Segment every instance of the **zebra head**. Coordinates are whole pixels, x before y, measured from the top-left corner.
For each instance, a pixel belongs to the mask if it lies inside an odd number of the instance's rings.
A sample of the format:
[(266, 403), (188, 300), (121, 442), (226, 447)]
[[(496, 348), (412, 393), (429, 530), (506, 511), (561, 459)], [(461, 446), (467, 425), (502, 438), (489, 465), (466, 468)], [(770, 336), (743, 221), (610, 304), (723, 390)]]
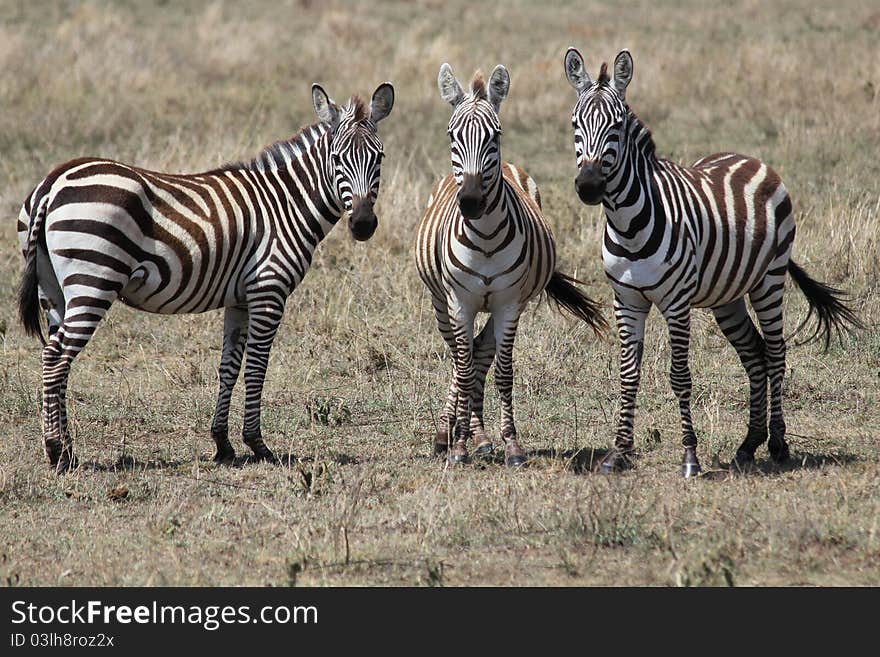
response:
[(625, 92), (633, 74), (633, 60), (628, 50), (622, 50), (615, 59), (612, 78), (608, 77), (606, 64), (602, 65), (598, 79), (594, 83), (587, 74), (581, 53), (576, 48), (569, 48), (564, 59), (564, 65), (566, 77), (579, 96), (572, 114), (576, 159), (579, 172), (575, 180), (576, 193), (585, 204), (595, 205), (601, 202), (606, 192), (606, 181), (625, 155), (627, 126), (629, 115), (629, 109), (625, 102)]
[(488, 89), (480, 72), (476, 73), (471, 84), (471, 92), (466, 94), (455, 77), (449, 64), (444, 63), (440, 68), (438, 82), (441, 97), (452, 105), (454, 110), (448, 125), (448, 132), (451, 142), (451, 156), (453, 173), (458, 189), (458, 200), (460, 211), (465, 218), (475, 219), (483, 215), (487, 205), (488, 193), (496, 183), (501, 173), (500, 145), (501, 129), (498, 113), (502, 102), (508, 93), (510, 82), (509, 74), (504, 66), (498, 65), (490, 77)]
[(345, 211), (349, 213), (349, 228), (355, 240), (364, 241), (372, 236), (379, 223), (373, 209), (379, 191), (381, 162), (384, 156), (382, 143), (377, 136), (376, 125), (390, 113), (394, 103), (394, 89), (390, 83), (383, 83), (374, 91), (369, 109), (358, 96), (353, 96), (345, 107), (340, 107), (332, 101), (320, 85), (314, 83), (312, 90), (314, 108), (319, 119), (328, 126), (332, 136), (329, 154), (329, 175), (336, 195)]

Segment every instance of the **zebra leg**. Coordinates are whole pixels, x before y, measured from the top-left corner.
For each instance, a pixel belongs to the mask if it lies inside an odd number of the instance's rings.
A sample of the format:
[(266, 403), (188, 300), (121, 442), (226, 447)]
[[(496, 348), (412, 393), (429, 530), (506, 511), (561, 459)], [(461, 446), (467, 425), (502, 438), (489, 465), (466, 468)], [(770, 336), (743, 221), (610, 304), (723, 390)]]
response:
[(696, 453), (697, 441), (692, 422), (690, 403), (692, 388), (692, 380), (689, 365), (690, 309), (689, 304), (666, 309), (663, 314), (667, 322), (669, 334), (671, 353), (670, 382), (674, 393), (678, 399), (681, 417), (682, 443), (684, 450), (682, 465), (682, 475), (687, 478), (698, 475), (701, 469)]
[(497, 355), (495, 365), (495, 378), (501, 405), (501, 437), (505, 444), (505, 464), (509, 467), (520, 467), (526, 462), (526, 454), (518, 442), (513, 409), (513, 348), (521, 309), (517, 308), (508, 314), (494, 313), (494, 334)]
[(473, 394), (475, 375), (473, 347), (473, 332), (474, 314), (459, 306), (450, 315), (455, 344), (455, 376), (457, 392), (455, 415), (454, 440), (446, 460), (453, 464), (468, 463), (467, 443), (470, 437), (471, 402)]
[(277, 294), (264, 293), (248, 301), (248, 322), (245, 373), (245, 406), (243, 428), (243, 441), (252, 450), (257, 461), (279, 462), (277, 458), (266, 445), (261, 434), (261, 398), (271, 347), (283, 316), (284, 304)]
[(454, 424), (458, 394), (455, 371), (456, 359), (456, 344), (449, 317), (446, 299), (432, 299), (439, 331), (450, 350), (453, 362), (453, 377), (444, 407), (440, 415), (434, 442), (434, 453), (439, 455), (448, 452), (449, 440)]
[[(768, 448), (772, 459), (778, 463), (786, 461), (790, 457), (789, 447), (785, 440), (786, 427), (782, 407), (782, 389), (786, 363), (786, 346), (783, 334), (783, 302), (784, 279), (787, 261), (786, 253), (785, 262), (779, 269), (773, 263), (760, 288), (750, 293), (750, 300), (760, 324), (765, 344), (765, 358), (767, 374), (770, 385), (770, 412)], [(774, 275), (778, 271), (782, 271), (780, 275)]]
[(232, 393), (240, 371), (247, 338), (248, 314), (246, 307), (226, 307), (224, 317), (224, 329), (222, 355), (219, 370), (219, 390), (211, 429), (212, 437), (216, 445), (216, 450), (213, 460), (217, 463), (231, 464), (235, 457), (235, 451), (228, 438), (228, 418)]
[(475, 446), (474, 455), (481, 457), (489, 457), (494, 451), (494, 447), (490, 438), (485, 431), (484, 418), (484, 401), (485, 379), (495, 357), (496, 347), (493, 318), (491, 316), (474, 341), (474, 366), (475, 370), (474, 385), (471, 403), (470, 427)]
[(634, 451), (634, 419), (637, 394), (639, 385), (646, 319), (650, 310), (650, 303), (640, 304), (624, 303), (616, 293), (613, 304), (618, 331), (619, 350), (620, 407), (614, 446), (602, 460), (600, 470), (604, 475), (631, 467), (630, 457)]
[(72, 361), (85, 347), (122, 286), (107, 281), (108, 290), (91, 289), (93, 294), (100, 293), (100, 297), (80, 295), (68, 300), (64, 318), (49, 340), (42, 354), (43, 404), (42, 416), (43, 420), (44, 442), (50, 462), (55, 465), (56, 473), (62, 474), (78, 466), (73, 450), (73, 443), (69, 433), (66, 403), (66, 390)]
[[(495, 340), (492, 319), (490, 318), (477, 337), (474, 346), (474, 387), (471, 403), (470, 429), (476, 445), (474, 455), (483, 457), (491, 455), (494, 451), (494, 446), (485, 431), (483, 412), (485, 379), (495, 355)], [(434, 444), (434, 454), (443, 454), (448, 450), (449, 437), (454, 421), (458, 396), (458, 390), (455, 376), (454, 375), (445, 404), (440, 416)], [(444, 309), (441, 317), (438, 313), (438, 324), (442, 333), (454, 356), (456, 350), (454, 337), (449, 322), (448, 315)]]
[(754, 325), (747, 311), (744, 299), (740, 299), (723, 306), (712, 310), (716, 320), (724, 335), (735, 349), (748, 375), (750, 384), (750, 406), (748, 430), (745, 439), (735, 453), (734, 464), (741, 466), (753, 461), (755, 450), (767, 440), (767, 373), (764, 341)]

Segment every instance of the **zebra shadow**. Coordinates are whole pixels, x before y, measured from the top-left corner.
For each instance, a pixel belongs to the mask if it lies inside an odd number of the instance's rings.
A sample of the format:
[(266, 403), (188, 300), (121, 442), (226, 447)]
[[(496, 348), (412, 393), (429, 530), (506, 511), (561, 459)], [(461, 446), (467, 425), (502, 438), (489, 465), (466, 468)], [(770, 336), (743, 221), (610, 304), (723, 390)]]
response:
[(179, 459), (170, 460), (162, 458), (139, 459), (130, 455), (122, 454), (112, 463), (104, 463), (97, 461), (81, 461), (79, 465), (81, 469), (97, 472), (117, 472), (143, 470), (157, 470), (173, 468), (184, 465), (187, 462)]
[[(322, 460), (338, 465), (360, 464), (362, 459), (345, 453), (331, 454), (325, 459), (316, 459), (315, 456), (309, 455), (298, 457), (292, 452), (282, 454), (276, 454), (278, 461), (277, 466), (284, 468), (295, 468), (298, 466), (304, 466)], [(241, 468), (265, 462), (254, 458), (252, 454), (244, 454), (242, 455), (237, 455), (231, 463), (224, 464), (225, 467)], [(202, 462), (213, 462), (212, 456), (204, 456), (199, 459)]]
[(788, 459), (782, 463), (777, 463), (769, 458), (757, 459), (752, 463), (742, 467), (732, 462), (720, 462), (717, 454), (713, 457), (711, 467), (702, 472), (701, 479), (712, 480), (726, 480), (732, 477), (747, 476), (773, 476), (798, 471), (818, 470), (830, 466), (845, 466), (863, 461), (862, 457), (848, 453), (817, 453), (793, 451)]
[[(527, 451), (528, 467), (550, 469), (560, 469), (577, 474), (588, 474), (598, 472), (602, 459), (608, 454), (609, 450), (605, 448), (584, 447), (586, 448), (561, 450), (555, 449), (539, 449)], [(499, 463), (503, 463), (503, 455), (497, 458)]]

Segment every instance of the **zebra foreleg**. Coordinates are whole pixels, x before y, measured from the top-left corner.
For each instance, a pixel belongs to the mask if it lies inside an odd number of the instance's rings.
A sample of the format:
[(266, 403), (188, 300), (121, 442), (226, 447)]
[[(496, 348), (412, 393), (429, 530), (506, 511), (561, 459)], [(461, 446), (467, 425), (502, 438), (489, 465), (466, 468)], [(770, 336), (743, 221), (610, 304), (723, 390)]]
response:
[(692, 389), (692, 379), (689, 367), (690, 308), (687, 303), (680, 306), (666, 309), (663, 314), (667, 321), (671, 351), (670, 382), (674, 393), (678, 399), (681, 419), (682, 443), (684, 450), (682, 465), (682, 475), (687, 478), (700, 474), (701, 468), (696, 454), (697, 438), (693, 428), (690, 404)]
[(450, 447), (447, 459), (450, 464), (460, 464), (467, 463), (469, 459), (467, 448), (467, 443), (470, 437), (470, 425), (471, 403), (475, 378), (473, 335), (474, 314), (462, 308), (457, 308), (456, 312), (450, 313), (451, 327), (455, 342), (455, 379), (457, 390), (455, 414), (454, 441)]
[(614, 310), (618, 331), (619, 349), (620, 406), (614, 445), (600, 463), (600, 470), (604, 475), (631, 467), (631, 457), (634, 451), (634, 419), (637, 395), (639, 387), (646, 319), (650, 309), (650, 304), (639, 305), (625, 304), (615, 293)]
[(284, 309), (283, 297), (268, 291), (253, 299), (249, 299), (245, 373), (245, 405), (243, 429), (243, 441), (253, 452), (256, 461), (280, 462), (264, 442), (261, 432), (261, 398), (271, 347), (281, 321)]
[(493, 319), (491, 316), (475, 340), (474, 347), (474, 365), (475, 371), (474, 384), (471, 401), (470, 429), (475, 443), (474, 454), (479, 457), (489, 457), (494, 451), (494, 447), (490, 438), (485, 431), (484, 416), (484, 401), (485, 379), (495, 357), (496, 350)]
[(216, 463), (231, 464), (235, 457), (235, 451), (228, 438), (228, 418), (231, 399), (234, 387), (239, 375), (247, 339), (248, 319), (247, 307), (226, 307), (224, 317), (224, 330), (222, 354), (219, 370), (219, 389), (211, 431), (212, 437), (216, 445), (216, 451), (213, 459)]
[(750, 389), (750, 408), (748, 430), (745, 439), (736, 451), (733, 464), (742, 467), (753, 461), (756, 449), (767, 440), (767, 372), (765, 358), (765, 343), (748, 314), (744, 299), (740, 299), (719, 308), (714, 308), (713, 313), (718, 324), (724, 335), (735, 349), (749, 377)]
[(496, 348), (495, 379), (500, 398), (501, 410), (501, 436), (505, 446), (505, 464), (509, 467), (520, 467), (526, 462), (526, 454), (518, 442), (518, 436), (514, 421), (513, 402), (513, 348), (518, 324), (520, 308), (506, 314), (496, 313), (492, 316), (495, 320), (494, 333)]

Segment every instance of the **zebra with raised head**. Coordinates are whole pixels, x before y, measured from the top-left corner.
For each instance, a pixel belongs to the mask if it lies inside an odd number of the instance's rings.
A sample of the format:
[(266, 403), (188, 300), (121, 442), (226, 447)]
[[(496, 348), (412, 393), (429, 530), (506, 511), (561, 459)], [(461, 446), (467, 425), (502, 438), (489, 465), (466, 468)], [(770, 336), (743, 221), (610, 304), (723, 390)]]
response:
[[(578, 95), (572, 116), (578, 173), (575, 182), (577, 194), (586, 205), (603, 204), (607, 218), (603, 244), (603, 265), (612, 288), (620, 345), (620, 409), (615, 444), (601, 465), (605, 473), (628, 465), (634, 448), (633, 421), (640, 372), (646, 316), (654, 304), (667, 321), (671, 350), (670, 384), (679, 401), (684, 452), (682, 470), (685, 477), (700, 473), (690, 408), (691, 376), (688, 364), (691, 307), (710, 308), (721, 330), (737, 352), (750, 380), (750, 415), (747, 435), (733, 459), (739, 467), (754, 460), (755, 450), (768, 439), (767, 383), (770, 387), (769, 453), (779, 463), (789, 456), (781, 401), (786, 349), (783, 333), (783, 295), (786, 272), (793, 278), (819, 319), (813, 338), (823, 334), (827, 348), (832, 331), (860, 325), (857, 317), (840, 301), (840, 292), (809, 277), (790, 257), (796, 229), (790, 197), (777, 172), (758, 159), (731, 153), (714, 154), (685, 167), (657, 156), (651, 133), (626, 104), (625, 93), (633, 75), (633, 59), (625, 49), (616, 56), (611, 77), (604, 64), (596, 81), (590, 80), (579, 52), (571, 47), (564, 57), (564, 73)], [(747, 295), (761, 327), (759, 334), (745, 305)]]
[[(196, 313), (225, 307), (223, 342), (217, 402), (212, 425), (216, 462), (229, 464), (236, 454), (227, 436), (230, 399), (246, 352), (243, 438), (257, 460), (278, 461), (263, 440), (260, 423), (261, 395), (270, 351), (288, 297), (304, 277), (318, 244), (347, 211), (349, 229), (356, 240), (369, 240), (378, 225), (373, 208), (378, 192), (383, 148), (375, 126), (392, 111), (394, 88), (388, 83), (378, 86), (369, 105), (355, 96), (343, 108), (334, 103), (319, 84), (312, 87), (313, 104), (320, 122), (305, 128), (290, 139), (273, 144), (249, 161), (198, 174), (183, 175), (155, 172), (104, 159), (82, 158), (60, 165), (35, 187), (22, 207), (17, 228), (26, 265), (19, 296), (20, 317), (28, 334), (39, 336), (45, 345), (42, 354), (44, 447), (50, 462), (60, 474), (76, 465), (67, 420), (65, 394), (71, 362), (85, 346), (115, 299), (144, 311), (167, 314)], [(47, 318), (49, 339), (42, 339), (40, 307)]]
[[(505, 444), (505, 461), (508, 466), (521, 466), (527, 458), (517, 439), (512, 402), (513, 373), (512, 352), (519, 318), (527, 303), (544, 291), (561, 306), (599, 330), (605, 325), (598, 306), (576, 289), (572, 279), (555, 270), (555, 240), (543, 217), (536, 183), (520, 168), (501, 161), (499, 109), (509, 90), (509, 74), (503, 66), (496, 66), (487, 86), (479, 72), (474, 77), (469, 94), (464, 92), (448, 64), (443, 64), (437, 80), (442, 98), (454, 108), (447, 128), (451, 144), (452, 173), (436, 183), (418, 229), (415, 247), (417, 270), (430, 292), (439, 330), (453, 354), (454, 377), (441, 417), (435, 441), (435, 453), (447, 452), (450, 463), (462, 463), (468, 460), (467, 440), (474, 435), (477, 455), (491, 454), (493, 447), (483, 423), (483, 394), (486, 374), (495, 358), (495, 378), (501, 401), (501, 436)], [(478, 335), (474, 336), (475, 317), (482, 311), (491, 315)], [(454, 439), (449, 447), (450, 433)]]

